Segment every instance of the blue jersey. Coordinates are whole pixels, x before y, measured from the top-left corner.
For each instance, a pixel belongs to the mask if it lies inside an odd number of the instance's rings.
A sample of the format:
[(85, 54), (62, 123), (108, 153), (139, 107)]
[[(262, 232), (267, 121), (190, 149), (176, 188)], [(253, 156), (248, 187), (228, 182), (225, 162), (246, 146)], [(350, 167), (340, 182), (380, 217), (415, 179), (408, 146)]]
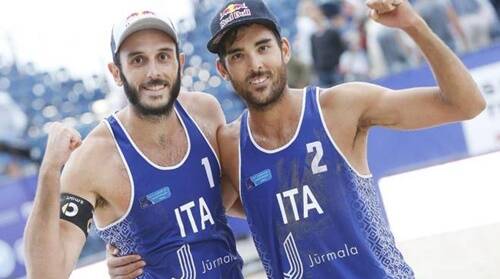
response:
[(414, 278), (414, 274), (396, 247), (386, 219), (380, 196), (371, 176), (360, 175), (353, 169), (338, 148), (327, 130), (319, 105), (319, 91), (315, 88), (307, 88), (304, 93), (301, 118), (294, 136), (288, 144), (273, 150), (268, 150), (261, 147), (253, 140), (248, 123), (248, 112), (244, 112), (241, 120), (240, 143), (240, 194), (256, 246), (269, 278), (308, 278), (312, 279), (325, 278), (353, 279)]
[(140, 278), (185, 279), (206, 278), (243, 278), (241, 271), (242, 261), (236, 250), (234, 237), (227, 223), (221, 197), (220, 174), (220, 165), (213, 149), (195, 122), (177, 101), (174, 110), (182, 124), (188, 141), (187, 152), (181, 162), (174, 166), (166, 167), (159, 166), (149, 160), (137, 147), (116, 116), (110, 116), (106, 122), (111, 131), (130, 178), (131, 198), (128, 210), (122, 218), (104, 228), (97, 228), (99, 236), (107, 243), (111, 243), (120, 250), (120, 255), (140, 254), (146, 263), (143, 274)]

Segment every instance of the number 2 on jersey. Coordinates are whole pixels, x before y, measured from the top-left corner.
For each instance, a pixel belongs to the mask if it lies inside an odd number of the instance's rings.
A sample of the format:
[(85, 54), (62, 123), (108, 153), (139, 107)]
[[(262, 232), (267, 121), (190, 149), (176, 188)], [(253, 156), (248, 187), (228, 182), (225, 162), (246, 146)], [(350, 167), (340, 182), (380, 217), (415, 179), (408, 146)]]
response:
[(323, 156), (323, 150), (322, 145), (320, 141), (316, 141), (316, 142), (309, 143), (306, 145), (308, 153), (312, 153), (315, 152), (313, 159), (311, 163), (311, 169), (313, 173), (313, 174), (317, 174), (322, 173), (327, 171), (328, 169), (326, 165), (319, 165), (321, 160)]

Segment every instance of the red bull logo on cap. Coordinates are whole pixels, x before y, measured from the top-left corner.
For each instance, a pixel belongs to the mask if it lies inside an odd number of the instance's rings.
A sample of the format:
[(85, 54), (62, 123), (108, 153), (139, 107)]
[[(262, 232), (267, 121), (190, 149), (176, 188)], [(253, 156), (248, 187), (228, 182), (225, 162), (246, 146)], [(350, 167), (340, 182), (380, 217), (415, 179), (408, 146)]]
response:
[(247, 7), (245, 3), (237, 4), (232, 3), (234, 4), (229, 4), (220, 14), (220, 27), (222, 28), (229, 23), (234, 20), (242, 17), (251, 16), (251, 10)]
[(241, 3), (243, 4), (231, 4), (226, 7), (220, 14), (220, 19), (221, 19), (230, 14), (240, 10), (247, 9), (247, 7), (245, 3)]
[(137, 17), (144, 16), (156, 16), (154, 12), (148, 11), (142, 11), (140, 12), (135, 12), (129, 15), (126, 19), (126, 26), (128, 27)]
[(130, 20), (132, 18), (142, 15), (150, 15), (155, 16), (155, 13), (150, 11), (144, 11), (140, 12), (135, 12), (129, 15), (126, 19), (126, 20)]

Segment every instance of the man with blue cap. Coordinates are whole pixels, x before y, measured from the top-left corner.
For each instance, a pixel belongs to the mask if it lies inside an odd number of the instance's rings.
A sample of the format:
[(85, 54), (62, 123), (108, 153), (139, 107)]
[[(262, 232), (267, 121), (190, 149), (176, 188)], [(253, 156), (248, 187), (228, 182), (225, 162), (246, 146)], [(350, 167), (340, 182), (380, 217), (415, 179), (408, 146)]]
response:
[(406, 0), (368, 0), (367, 4), (372, 19), (388, 27), (398, 28), (407, 33), (420, 48), (434, 72), (439, 87), (416, 88), (393, 90), (367, 83), (347, 83), (329, 88), (307, 87), (303, 89), (288, 88), (286, 66), (291, 56), (290, 42), (281, 36), (280, 25), (262, 0), (239, 0), (226, 2), (213, 19), (211, 25), (212, 36), (207, 46), (210, 51), (218, 55), (217, 68), (220, 74), (231, 83), (236, 92), (245, 102), (248, 108), (241, 117), (218, 132), (223, 171), (239, 193), (255, 243), (268, 278), (334, 278), (351, 279), (414, 278), (414, 274), (395, 245), (378, 191), (370, 173), (366, 153), (368, 132), (371, 127), (378, 126), (404, 130), (419, 129), (472, 118), (484, 109), (486, 103), (468, 71), (456, 56), (432, 31)]
[(438, 87), (415, 88), (394, 90), (367, 83), (347, 83), (329, 88), (307, 87), (303, 89), (288, 88), (286, 65), (292, 56), (289, 41), (281, 35), (281, 29), (275, 17), (262, 0), (238, 0), (226, 2), (215, 15), (211, 23), (212, 36), (206, 47), (218, 55), (217, 68), (220, 74), (231, 83), (236, 92), (245, 102), (248, 108), (239, 119), (218, 130), (217, 136), (220, 147), (223, 178), (229, 180), (240, 197), (254, 241), (268, 278), (307, 279), (329, 278), (358, 279), (415, 278), (414, 273), (397, 248), (387, 220), (378, 190), (370, 172), (367, 159), (367, 139), (370, 128), (376, 126), (405, 130), (419, 129), (473, 118), (485, 108), (485, 101), (466, 68), (453, 53), (432, 31), (406, 0), (367, 0), (372, 19), (386, 26), (400, 29), (407, 33), (421, 49), (435, 74)]

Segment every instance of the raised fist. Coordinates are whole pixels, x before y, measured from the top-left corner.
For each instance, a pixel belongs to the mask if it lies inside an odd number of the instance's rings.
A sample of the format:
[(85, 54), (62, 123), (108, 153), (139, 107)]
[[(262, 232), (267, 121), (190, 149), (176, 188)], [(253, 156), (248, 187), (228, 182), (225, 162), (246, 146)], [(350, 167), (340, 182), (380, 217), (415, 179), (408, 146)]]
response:
[(377, 22), (386, 26), (391, 27), (403, 29), (411, 27), (418, 23), (422, 19), (407, 0), (367, 0), (366, 4), (370, 10), (370, 17)]
[(49, 128), (47, 144), (43, 161), (44, 161), (44, 164), (49, 164), (58, 167), (62, 167), (66, 163), (69, 158), (70, 154), (77, 148), (81, 145), (81, 137), (78, 131), (72, 128), (66, 126), (58, 122), (54, 122), (50, 124)]

